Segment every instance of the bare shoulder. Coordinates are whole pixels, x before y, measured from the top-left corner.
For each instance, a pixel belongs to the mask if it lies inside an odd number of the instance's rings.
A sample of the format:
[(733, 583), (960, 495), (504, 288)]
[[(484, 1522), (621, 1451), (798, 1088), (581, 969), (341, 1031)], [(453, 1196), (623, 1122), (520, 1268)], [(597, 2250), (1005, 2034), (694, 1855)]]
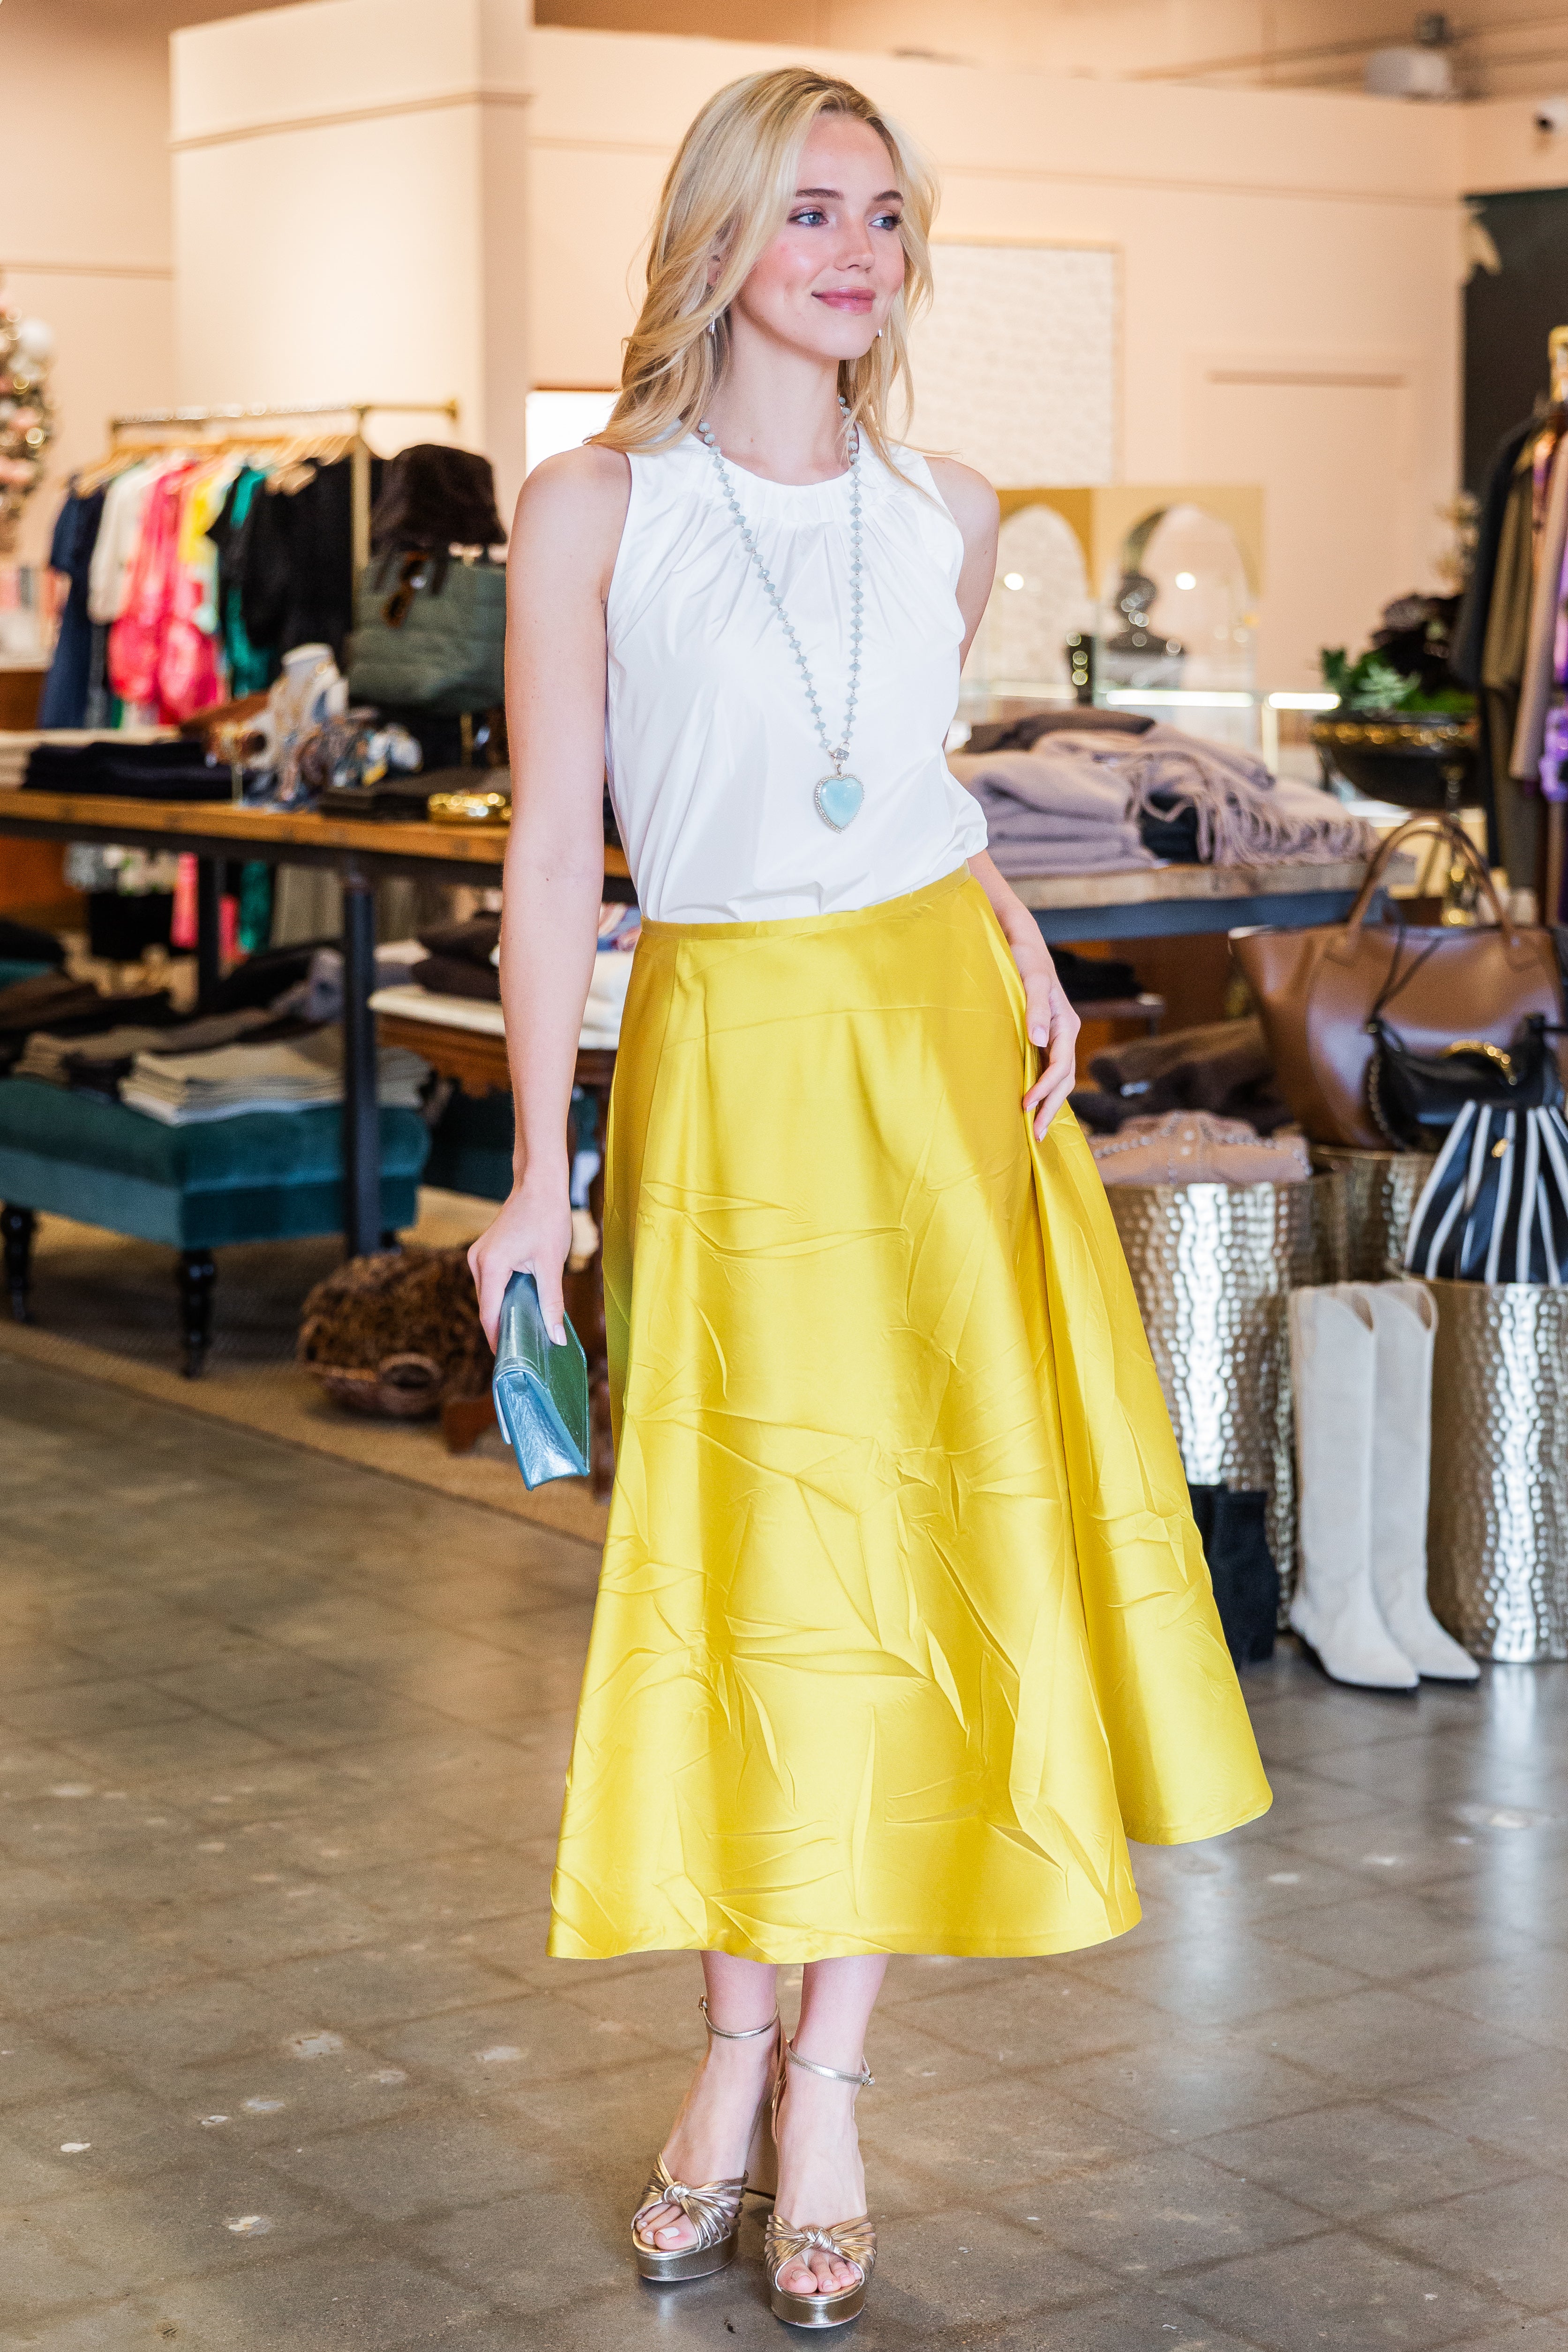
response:
[(527, 477), (517, 500), (512, 543), (513, 559), (540, 558), (580, 572), (585, 568), (608, 581), (620, 543), (630, 500), (632, 478), (630, 464), (623, 452), (586, 445), (543, 459)]
[(933, 457), (927, 460), (936, 489), (958, 525), (967, 548), (972, 550), (993, 540), (999, 525), (999, 505), (995, 490), (982, 474), (949, 457)]

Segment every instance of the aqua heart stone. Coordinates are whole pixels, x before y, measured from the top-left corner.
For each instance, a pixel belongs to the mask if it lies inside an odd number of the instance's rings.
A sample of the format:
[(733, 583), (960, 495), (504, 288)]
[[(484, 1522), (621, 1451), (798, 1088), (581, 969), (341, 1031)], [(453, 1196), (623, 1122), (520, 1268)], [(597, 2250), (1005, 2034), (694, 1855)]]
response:
[(863, 798), (863, 787), (858, 779), (849, 775), (825, 776), (816, 786), (814, 797), (819, 814), (832, 830), (842, 831), (850, 824), (860, 810)]

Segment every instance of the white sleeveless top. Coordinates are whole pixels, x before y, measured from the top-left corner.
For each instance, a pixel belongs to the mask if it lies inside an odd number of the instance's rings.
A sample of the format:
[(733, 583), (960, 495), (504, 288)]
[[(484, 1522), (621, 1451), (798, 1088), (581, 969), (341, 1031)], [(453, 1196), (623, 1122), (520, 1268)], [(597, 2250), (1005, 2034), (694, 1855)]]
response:
[[(901, 896), (944, 877), (987, 845), (984, 814), (947, 770), (943, 746), (957, 704), (963, 621), (954, 594), (963, 559), (962, 536), (919, 455), (898, 448), (893, 471), (862, 443), (862, 636), (858, 705), (844, 770), (862, 782), (865, 799), (850, 826), (837, 834), (816, 813), (814, 785), (832, 770), (815, 732), (800, 669), (744, 544), (706, 447), (692, 435), (666, 451), (631, 456), (632, 494), (607, 602), (607, 775), (623, 845), (644, 917), (670, 922), (762, 921), (853, 909)], [(850, 664), (851, 499), (849, 474), (820, 485), (781, 486), (729, 465), (735, 492), (810, 665), (831, 740), (841, 740)]]

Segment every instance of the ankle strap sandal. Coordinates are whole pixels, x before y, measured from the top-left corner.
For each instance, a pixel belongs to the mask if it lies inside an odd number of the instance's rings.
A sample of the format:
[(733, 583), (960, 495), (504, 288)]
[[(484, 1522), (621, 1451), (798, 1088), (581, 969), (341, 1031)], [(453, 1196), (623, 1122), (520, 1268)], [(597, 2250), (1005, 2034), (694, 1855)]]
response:
[[(768, 2279), (770, 2307), (775, 2316), (792, 2326), (821, 2328), (838, 2326), (856, 2318), (864, 2308), (876, 2255), (876, 2231), (868, 2215), (832, 2224), (798, 2227), (781, 2220), (775, 2208), (766, 2225), (764, 2261)], [(778, 2282), (783, 2270), (815, 2248), (857, 2267), (861, 2276), (849, 2287), (836, 2292), (800, 2295), (782, 2290)], [(851, 2084), (857, 2091), (873, 2085), (874, 2078), (864, 2063), (858, 2072), (848, 2073), (803, 2058), (784, 2040), (783, 2057), (772, 2101), (775, 2133), (789, 2063), (825, 2079)]]
[[(675, 2180), (660, 2155), (632, 2223), (632, 2247), (640, 2276), (655, 2283), (676, 2283), (707, 2276), (727, 2265), (736, 2256), (742, 2199), (755, 2174), (765, 2167), (771, 2151), (768, 2123), (773, 2084), (765, 2092), (752, 2130), (746, 2170), (738, 2177), (695, 2186)], [(664, 2202), (676, 2207), (694, 2225), (697, 2235), (688, 2245), (668, 2250), (659, 2248), (642, 2233), (645, 2216)], [(760, 2028), (738, 2030), (718, 2028), (710, 2019), (705, 1997), (698, 2004), (709, 2034), (727, 2041), (747, 2041), (780, 2032), (779, 2015)]]

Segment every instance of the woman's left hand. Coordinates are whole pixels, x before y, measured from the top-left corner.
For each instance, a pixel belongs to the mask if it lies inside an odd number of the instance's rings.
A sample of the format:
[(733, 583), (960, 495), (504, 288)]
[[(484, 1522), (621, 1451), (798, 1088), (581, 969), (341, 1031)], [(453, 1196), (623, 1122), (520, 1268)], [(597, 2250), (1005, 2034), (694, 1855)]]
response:
[(1082, 1022), (1066, 997), (1048, 952), (1037, 936), (1035, 943), (1015, 950), (1025, 986), (1028, 1035), (1042, 1054), (1042, 1066), (1039, 1076), (1023, 1098), (1023, 1107), (1032, 1116), (1034, 1136), (1042, 1139), (1075, 1083), (1076, 1043)]
[(1031, 1116), (1035, 1138), (1042, 1138), (1073, 1087), (1080, 1018), (1068, 1001), (1035, 919), (1001, 876), (988, 852), (970, 857), (969, 869), (986, 893), (1023, 980), (1026, 996), (1026, 1024), (1029, 1038), (1040, 1050), (1042, 1064), (1039, 1076), (1023, 1098), (1023, 1108)]

